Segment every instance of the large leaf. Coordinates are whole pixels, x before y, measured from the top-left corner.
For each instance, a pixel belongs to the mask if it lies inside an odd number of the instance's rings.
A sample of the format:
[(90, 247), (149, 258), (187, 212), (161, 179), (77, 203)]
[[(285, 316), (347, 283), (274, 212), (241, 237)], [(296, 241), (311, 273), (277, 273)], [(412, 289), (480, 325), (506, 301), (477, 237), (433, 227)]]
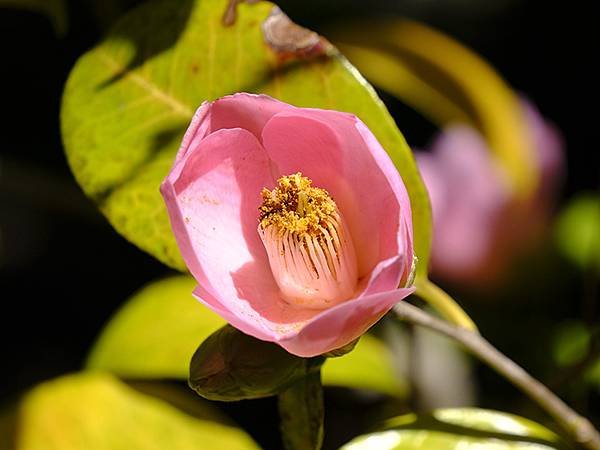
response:
[(187, 379), (190, 359), (200, 343), (227, 322), (193, 298), (191, 293), (196, 284), (193, 278), (186, 276), (174, 276), (150, 284), (133, 296), (118, 312), (105, 328), (93, 348), (88, 359), (88, 368), (107, 370), (124, 377), (141, 378), (168, 378)]
[[(151, 283), (129, 299), (106, 326), (94, 346), (88, 359), (88, 368), (109, 371), (123, 377), (142, 379), (170, 378), (184, 380), (188, 378), (190, 361), (199, 344), (225, 324), (224, 320), (190, 296), (196, 282), (189, 276), (175, 276)], [(406, 392), (406, 382), (395, 375), (390, 351), (382, 341), (371, 335), (364, 335), (354, 350), (344, 356), (328, 359), (322, 370), (324, 384), (345, 387), (368, 389), (395, 396), (403, 396)]]
[(398, 374), (394, 367), (393, 356), (390, 349), (381, 340), (370, 334), (364, 334), (352, 351), (341, 357), (327, 359), (322, 368), (322, 380), (325, 385), (371, 390), (386, 394), (391, 396), (403, 398), (407, 395), (409, 387), (407, 381)]
[(556, 435), (542, 426), (527, 419), (510, 414), (474, 408), (440, 409), (429, 415), (418, 416), (411, 414), (391, 419), (382, 430), (358, 437), (342, 447), (342, 450), (411, 450), (420, 449), (443, 450), (546, 450), (566, 448)]
[(370, 86), (344, 58), (333, 52), (309, 60), (303, 59), (282, 63), (282, 56), (266, 45), (261, 26), (273, 8), (271, 3), (238, 4), (236, 21), (230, 26), (223, 25), (222, 19), (229, 2), (225, 0), (189, 0), (178, 2), (159, 0), (145, 4), (126, 15), (108, 34), (102, 43), (81, 57), (70, 75), (65, 89), (61, 113), (62, 134), (69, 163), (76, 178), (88, 196), (96, 201), (113, 226), (128, 239), (170, 266), (183, 270), (184, 266), (173, 237), (158, 186), (170, 168), (181, 137), (195, 110), (201, 103), (236, 91), (263, 92), (295, 105), (335, 109), (355, 113), (370, 127), (392, 158), (407, 185), (412, 204), (416, 253), (424, 267), (428, 258), (430, 234), (430, 215), (427, 197), (410, 150), (389, 114)]
[(143, 450), (150, 449), (195, 450), (201, 448), (220, 450), (258, 450), (257, 446), (248, 435), (238, 428), (212, 420), (207, 406), (207, 418), (192, 417), (180, 411), (163, 401), (134, 391), (111, 376), (103, 374), (84, 373), (60, 378), (37, 387), (25, 397), (20, 410), (17, 446), (18, 450)]

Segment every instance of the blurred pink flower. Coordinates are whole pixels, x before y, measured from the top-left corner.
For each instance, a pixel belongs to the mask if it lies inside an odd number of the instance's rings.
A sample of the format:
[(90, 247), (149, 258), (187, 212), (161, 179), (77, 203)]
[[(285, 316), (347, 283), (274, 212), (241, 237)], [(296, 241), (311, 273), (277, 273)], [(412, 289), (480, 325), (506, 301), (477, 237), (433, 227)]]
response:
[(519, 201), (511, 195), (508, 179), (479, 132), (469, 126), (450, 126), (433, 143), (429, 152), (416, 152), (417, 162), (430, 196), (433, 214), (434, 230), (431, 260), (431, 270), (434, 275), (451, 281), (481, 285), (500, 280), (512, 259), (531, 247), (543, 229), (554, 201), (564, 170), (563, 140), (557, 129), (543, 119), (535, 107), (527, 101), (522, 101), (523, 113), (533, 140), (533, 149), (541, 177), (540, 184), (533, 196), (525, 201)]
[(294, 107), (266, 96), (240, 93), (200, 106), (186, 133), (171, 171), (161, 186), (176, 239), (186, 264), (198, 283), (193, 295), (239, 330), (263, 340), (276, 342), (291, 353), (306, 357), (317, 355), (342, 347), (361, 335), (376, 322), (396, 303), (414, 291), (405, 287), (410, 275), (413, 258), (411, 210), (405, 186), (389, 157), (366, 126), (355, 116), (342, 112)]

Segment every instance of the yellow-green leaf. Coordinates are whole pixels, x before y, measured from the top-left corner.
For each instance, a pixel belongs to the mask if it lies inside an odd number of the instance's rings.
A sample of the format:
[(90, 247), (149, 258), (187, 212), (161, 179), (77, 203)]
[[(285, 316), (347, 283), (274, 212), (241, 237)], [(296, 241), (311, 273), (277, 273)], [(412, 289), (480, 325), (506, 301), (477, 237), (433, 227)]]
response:
[(371, 87), (347, 61), (334, 51), (310, 60), (301, 59), (287, 64), (280, 64), (280, 58), (265, 42), (261, 26), (273, 8), (272, 3), (260, 2), (254, 4), (239, 2), (235, 23), (226, 27), (223, 23), (223, 16), (229, 4), (227, 0), (187, 0), (179, 2), (156, 0), (133, 10), (120, 20), (101, 43), (80, 58), (69, 77), (64, 94), (61, 113), (62, 135), (70, 167), (86, 194), (96, 201), (115, 229), (129, 240), (167, 264), (181, 270), (185, 268), (174, 240), (158, 187), (170, 168), (181, 137), (195, 110), (202, 102), (238, 91), (263, 92), (295, 105), (335, 109), (354, 113), (367, 123), (392, 158), (407, 185), (412, 204), (416, 253), (424, 267), (428, 257), (430, 233), (430, 214), (427, 196), (410, 150), (391, 117)]
[(584, 270), (590, 269), (600, 271), (600, 196), (594, 193), (586, 193), (578, 196), (571, 201), (560, 214), (556, 222), (555, 237), (558, 248), (564, 256)]
[(396, 373), (393, 364), (393, 357), (390, 349), (380, 340), (371, 334), (364, 334), (354, 349), (341, 357), (327, 359), (322, 369), (322, 380), (325, 385), (346, 387), (371, 390), (387, 394), (396, 397), (406, 397), (408, 390), (407, 381)]
[(88, 361), (88, 368), (106, 370), (124, 377), (141, 378), (168, 378), (187, 379), (190, 360), (198, 345), (211, 334), (225, 324), (224, 320), (192, 297), (191, 293), (196, 284), (193, 278), (181, 275), (153, 282), (131, 297), (106, 326), (92, 349)]
[(411, 414), (390, 419), (381, 430), (358, 437), (343, 446), (341, 450), (412, 450), (416, 449), (445, 450), (538, 450), (565, 449), (565, 445), (553, 432), (534, 422), (515, 415), (488, 410), (472, 408), (457, 408), (436, 410), (432, 414), (419, 416)]
[(220, 450), (258, 450), (257, 446), (245, 432), (235, 427), (210, 419), (210, 414), (205, 418), (194, 417), (184, 413), (163, 401), (140, 393), (128, 387), (109, 375), (98, 373), (83, 373), (63, 377), (38, 386), (25, 396), (20, 409), (17, 448), (23, 450), (147, 450), (155, 449), (194, 450), (201, 448)]

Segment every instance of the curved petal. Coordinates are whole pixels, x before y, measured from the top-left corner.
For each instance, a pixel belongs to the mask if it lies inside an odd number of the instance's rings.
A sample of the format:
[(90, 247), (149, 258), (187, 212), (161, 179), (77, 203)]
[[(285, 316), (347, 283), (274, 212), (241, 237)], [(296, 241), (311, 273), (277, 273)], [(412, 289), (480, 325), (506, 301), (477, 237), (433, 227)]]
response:
[(171, 173), (160, 188), (165, 199), (173, 230), (184, 260), (197, 281), (227, 308), (241, 298), (259, 294), (255, 291), (242, 293), (241, 281), (233, 276), (243, 269), (244, 277), (261, 281), (254, 283), (267, 292), (276, 289), (262, 243), (256, 230), (261, 189), (272, 182), (269, 159), (257, 139), (248, 131), (240, 129), (223, 129), (206, 136), (182, 162), (178, 176)]
[(204, 102), (197, 110), (184, 136), (176, 157), (174, 166), (171, 172), (176, 176), (179, 176), (182, 161), (187, 157), (189, 149), (193, 150), (206, 136), (221, 129), (241, 128), (247, 130), (260, 140), (262, 130), (270, 118), (277, 113), (296, 108), (291, 105), (281, 102), (266, 95), (260, 94), (238, 93), (232, 95), (224, 96), (212, 102)]
[(343, 303), (324, 312), (306, 324), (298, 334), (279, 341), (278, 343), (289, 352), (298, 356), (309, 357), (318, 355), (342, 347), (363, 334), (397, 303), (414, 292), (414, 288), (403, 288), (374, 294)]
[[(404, 261), (399, 255), (379, 263), (373, 271), (359, 297), (348, 301), (324, 311), (303, 309), (287, 304), (280, 300), (278, 293), (271, 290), (269, 286), (261, 285), (261, 279), (248, 280), (265, 301), (252, 303), (241, 300), (232, 305), (219, 300), (210, 292), (201, 285), (194, 290), (194, 296), (205, 305), (227, 320), (231, 325), (243, 332), (259, 339), (279, 343), (291, 352), (300, 356), (313, 356), (342, 346), (359, 336), (371, 326), (397, 302), (406, 296), (398, 297), (396, 301), (389, 303), (387, 297), (377, 296), (383, 293), (401, 291), (411, 293), (414, 289), (396, 290), (404, 267)], [(308, 328), (309, 332), (320, 327), (319, 323), (325, 323), (321, 340), (325, 339), (334, 347), (321, 351), (322, 345), (314, 347), (315, 353), (308, 355), (309, 349), (304, 349), (302, 354), (295, 351), (296, 346), (308, 344), (294, 344), (309, 338), (302, 337)], [(350, 314), (353, 318), (347, 325), (343, 333), (339, 333), (339, 327), (330, 327), (329, 322)], [(354, 318), (354, 310), (363, 316)], [(289, 342), (290, 350), (282, 342)], [(384, 305), (378, 305), (379, 300)], [(327, 330), (331, 333), (325, 336)]]
[(228, 96), (222, 97), (212, 103), (212, 109), (210, 117), (210, 133), (225, 128), (242, 128), (250, 132), (259, 140), (261, 139), (262, 130), (268, 121), (276, 114), (284, 111), (297, 109), (293, 106), (263, 94), (236, 93)]
[(313, 180), (315, 186), (323, 187), (331, 193), (348, 223), (357, 255), (359, 276), (366, 276), (378, 262), (398, 254), (409, 255), (412, 260), (412, 244), (400, 230), (405, 226), (412, 228), (408, 195), (400, 177), (389, 157), (365, 125), (353, 115), (334, 111), (306, 109), (295, 109), (279, 113), (267, 122), (262, 134), (263, 145), (281, 174), (286, 175), (300, 171)]

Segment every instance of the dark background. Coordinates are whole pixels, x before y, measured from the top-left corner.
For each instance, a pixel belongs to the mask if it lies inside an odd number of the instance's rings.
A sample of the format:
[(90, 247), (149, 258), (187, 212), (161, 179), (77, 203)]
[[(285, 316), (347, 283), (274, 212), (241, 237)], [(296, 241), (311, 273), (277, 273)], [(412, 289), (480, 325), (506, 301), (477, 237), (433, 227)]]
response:
[[(46, 17), (32, 12), (0, 8), (0, 40), (3, 49), (0, 70), (1, 105), (0, 140), (0, 405), (17, 399), (23, 391), (38, 382), (80, 368), (87, 351), (104, 324), (122, 301), (145, 283), (169, 272), (165, 267), (121, 238), (83, 195), (71, 175), (62, 150), (59, 125), (59, 111), (62, 88), (76, 59), (101, 38), (103, 25), (112, 21), (111, 12), (98, 21), (98, 12), (89, 1), (68, 1), (69, 24), (66, 36), (58, 38)], [(560, 204), (582, 190), (598, 190), (597, 112), (590, 108), (596, 80), (589, 67), (598, 55), (592, 39), (597, 37), (587, 2), (540, 2), (523, 0), (355, 1), (285, 1), (279, 4), (295, 20), (318, 31), (324, 31), (329, 23), (351, 17), (406, 15), (438, 27), (471, 47), (493, 64), (511, 85), (534, 101), (545, 116), (561, 128), (567, 143), (568, 173)], [(556, 370), (548, 360), (548, 345), (553, 324), (571, 317), (580, 319), (585, 288), (581, 275), (566, 264), (549, 246), (522, 268), (531, 276), (528, 290), (518, 289), (518, 275), (511, 284), (482, 303), (467, 293), (459, 293), (466, 307), (492, 342), (542, 379), (549, 380)], [(478, 367), (479, 405), (537, 416), (540, 412), (532, 408), (513, 388), (487, 369)], [(426, 119), (381, 93), (411, 146), (425, 146), (436, 130)], [(599, 396), (562, 386), (558, 391), (583, 412), (599, 419)], [(228, 407), (242, 424), (252, 422), (246, 405)], [(334, 391), (327, 396), (331, 411), (349, 411)], [(260, 406), (273, 415), (273, 402), (265, 401)], [(585, 319), (598, 322), (598, 312), (591, 311)], [(547, 272), (555, 274), (549, 284)], [(128, 0), (126, 6), (137, 2)]]

